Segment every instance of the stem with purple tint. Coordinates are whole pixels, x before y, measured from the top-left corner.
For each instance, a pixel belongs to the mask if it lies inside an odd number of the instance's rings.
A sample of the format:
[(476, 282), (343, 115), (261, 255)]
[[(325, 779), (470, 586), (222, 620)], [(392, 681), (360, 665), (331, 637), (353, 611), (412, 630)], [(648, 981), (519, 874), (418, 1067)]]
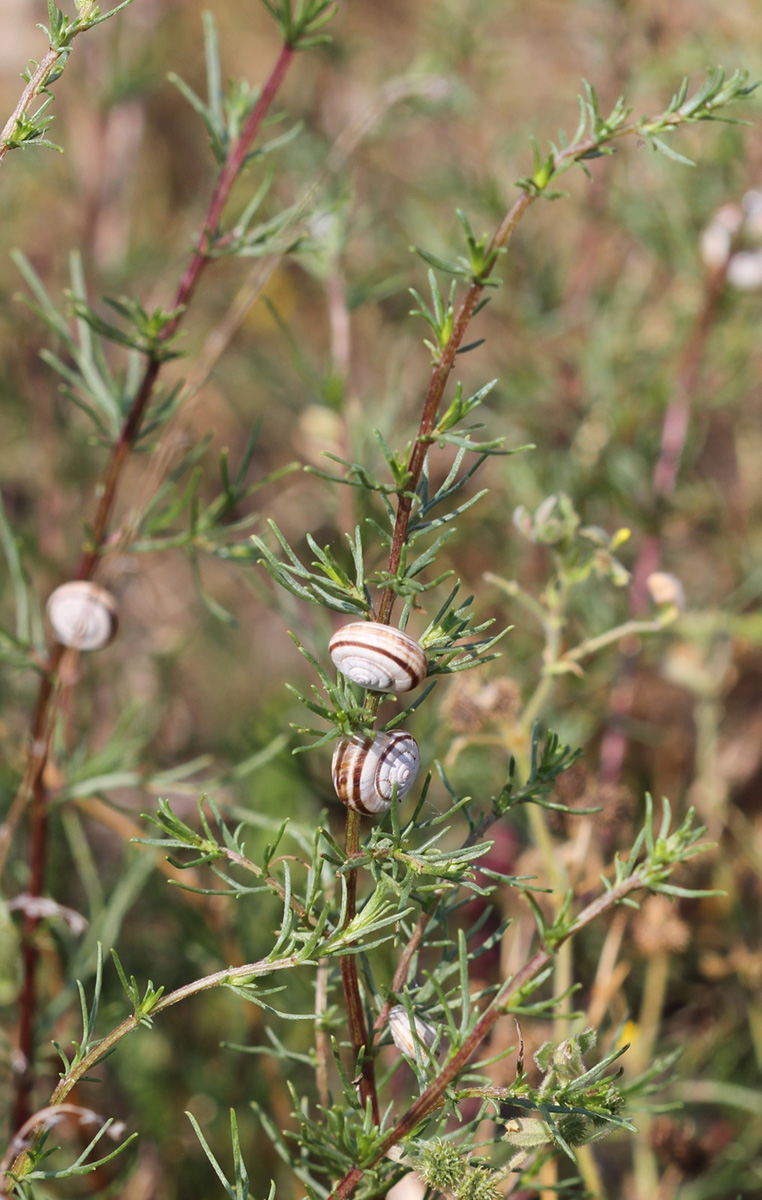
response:
[[(11, 809), (13, 816), (0, 832), (0, 868), (4, 861), (13, 833), (13, 825), (31, 798), (30, 896), (42, 895), (47, 857), (48, 793), (44, 778), (52, 726), (55, 719), (58, 672), (67, 649), (54, 642), (42, 674), (30, 728), (30, 748), (22, 782)], [(159, 346), (165, 345), (177, 330), (201, 276), (210, 260), (223, 210), (296, 51), (290, 45), (283, 45), (275, 64), (220, 173), (210, 199), (196, 244), (174, 295), (171, 319), (160, 333)], [(104, 545), (125, 463), (137, 440), (161, 369), (160, 357), (150, 357), (112, 452), (102, 483), (90, 536), (73, 577), (85, 581), (95, 574)], [(39, 955), (35, 940), (39, 919), (30, 909), (23, 926), (23, 980), (20, 995), (19, 1040), (22, 1068), (16, 1079), (14, 1110), (15, 1128), (20, 1128), (29, 1119), (36, 1010), (36, 975)]]

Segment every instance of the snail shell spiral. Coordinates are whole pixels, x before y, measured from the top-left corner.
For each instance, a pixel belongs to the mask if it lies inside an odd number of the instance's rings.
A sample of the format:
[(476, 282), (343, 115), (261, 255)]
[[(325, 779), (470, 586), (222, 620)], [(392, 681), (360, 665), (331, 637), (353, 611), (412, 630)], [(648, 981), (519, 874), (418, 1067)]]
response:
[(108, 591), (89, 581), (71, 581), (56, 588), (47, 601), (47, 613), (57, 639), (63, 645), (80, 650), (97, 650), (109, 644), (116, 634), (118, 620), (115, 600)]
[(353, 622), (338, 630), (329, 641), (329, 651), (334, 664), (339, 671), (361, 687), (376, 691), (405, 692), (419, 685), (427, 675), (428, 665), (425, 652), (417, 641), (401, 630), (374, 622)]
[(348, 807), (366, 815), (375, 815), (386, 812), (390, 807), (395, 783), (397, 800), (401, 800), (413, 787), (420, 761), (418, 745), (411, 735), (401, 730), (379, 733), (373, 738), (343, 738), (337, 742), (332, 761), (332, 777), (337, 796)]

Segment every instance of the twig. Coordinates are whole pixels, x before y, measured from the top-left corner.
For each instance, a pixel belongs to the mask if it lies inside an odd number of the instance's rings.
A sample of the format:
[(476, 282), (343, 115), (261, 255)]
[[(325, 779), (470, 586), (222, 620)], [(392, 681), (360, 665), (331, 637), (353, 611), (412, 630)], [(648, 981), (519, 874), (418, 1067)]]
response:
[[(159, 343), (164, 344), (175, 334), (201, 275), (208, 262), (219, 222), (235, 181), (246, 161), (248, 153), (295, 53), (293, 48), (284, 44), (274, 66), (221, 171), (206, 210), (197, 242), (176, 291), (172, 307), (174, 315), (161, 332)], [(66, 649), (59, 643), (54, 643), (40, 683), (31, 726), (29, 755), (23, 780), (12, 809), (17, 817), (31, 796), (33, 802), (30, 894), (39, 895), (43, 889), (47, 847), (47, 794), (44, 783), (50, 733), (55, 717), (55, 683)], [(74, 576), (85, 581), (95, 574), (126, 460), (136, 441), (159, 374), (161, 363), (157, 356), (148, 361), (140, 384), (112, 452), (101, 488), (89, 545), (82, 554)], [(28, 1117), (29, 1070), (32, 1054), (32, 1036), (36, 1005), (35, 979), (37, 956), (31, 943), (38, 919), (30, 918), (25, 924), (25, 978), (21, 996), (20, 1033), (26, 1044), (24, 1071), (17, 1080), (15, 1111), (17, 1124), (21, 1126)], [(0, 870), (7, 854), (13, 829), (7, 822), (0, 841)]]
[[(160, 998), (151, 1008), (150, 1018), (182, 1001), (217, 987), (238, 984), (244, 984), (255, 978), (299, 965), (299, 959), (293, 955), (280, 959), (265, 959), (233, 968), (229, 967), (191, 982)], [(100, 1041), (77, 1063), (65, 1074), (55, 1089), (43, 1112), (47, 1113), (61, 1106), (78, 1082), (90, 1073), (101, 1060), (125, 1037), (131, 1033), (147, 1020), (146, 1016), (133, 1014), (125, 1019)], [(15, 1178), (23, 1177), (23, 1173), (30, 1161), (30, 1154), (39, 1138), (41, 1131), (38, 1124), (31, 1135), (31, 1144), (19, 1152), (8, 1173)]]
[[(378, 1124), (380, 1119), (376, 1086), (374, 1060), (371, 1052), (372, 1044), (369, 1038), (359, 987), (355, 955), (346, 955), (341, 958), (341, 973), (350, 1032), (356, 1059), (361, 1058), (360, 1095), (364, 1106), (370, 1098), (374, 1123)], [(348, 861), (359, 853), (360, 814), (348, 809), (346, 824), (346, 852)], [(351, 870), (346, 875), (347, 898), (345, 919), (341, 928), (346, 928), (356, 915), (357, 870)]]
[[(389, 1153), (392, 1148), (412, 1133), (443, 1103), (446, 1090), (465, 1067), (505, 1010), (511, 997), (521, 990), (552, 961), (555, 952), (541, 947), (511, 980), (507, 981), (488, 1005), (459, 1049), (445, 1064), (440, 1074), (429, 1084), (396, 1125), (380, 1143), (366, 1167), (373, 1166)], [(556, 949), (579, 931), (621, 902), (628, 894), (643, 887), (646, 881), (644, 876), (636, 872), (616, 887), (604, 893), (586, 907), (561, 940), (556, 943)], [(342, 1179), (331, 1193), (327, 1200), (347, 1200), (365, 1173), (355, 1166)]]
[(13, 147), (12, 139), (18, 123), (34, 100), (39, 95), (44, 91), (47, 82), (59, 61), (64, 51), (50, 47), (31, 76), (18, 101), (0, 134), (0, 162)]

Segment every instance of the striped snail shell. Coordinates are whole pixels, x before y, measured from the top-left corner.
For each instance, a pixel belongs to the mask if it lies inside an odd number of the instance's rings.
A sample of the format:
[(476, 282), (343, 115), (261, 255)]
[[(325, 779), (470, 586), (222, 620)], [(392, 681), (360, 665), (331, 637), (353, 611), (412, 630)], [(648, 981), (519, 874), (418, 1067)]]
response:
[(436, 1040), (436, 1029), (414, 1013), (414, 1033), (406, 1008), (400, 1004), (391, 1008), (388, 1020), (389, 1027), (393, 1042), (398, 1049), (415, 1062), (418, 1056), (426, 1057), (424, 1047), (431, 1048)]
[(420, 762), (418, 745), (411, 735), (401, 730), (378, 733), (375, 737), (343, 738), (337, 742), (332, 761), (332, 777), (337, 796), (349, 808), (367, 815), (375, 815), (386, 812), (390, 807), (395, 783), (397, 800), (401, 800), (413, 786)]
[(353, 622), (339, 629), (329, 641), (329, 652), (336, 668), (355, 683), (364, 688), (376, 691), (405, 692), (419, 685), (427, 675), (428, 666), (425, 652), (417, 641), (401, 630), (375, 622)]
[(62, 645), (80, 650), (96, 650), (108, 645), (115, 636), (118, 622), (116, 604), (113, 597), (108, 591), (89, 581), (71, 581), (56, 588), (47, 601), (47, 613), (57, 639)]

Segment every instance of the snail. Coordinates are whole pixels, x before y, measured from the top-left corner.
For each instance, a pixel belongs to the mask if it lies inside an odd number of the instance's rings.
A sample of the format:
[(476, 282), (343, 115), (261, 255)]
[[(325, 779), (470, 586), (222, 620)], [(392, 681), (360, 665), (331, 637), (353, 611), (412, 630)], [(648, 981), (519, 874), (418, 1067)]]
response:
[(424, 1047), (431, 1049), (436, 1039), (437, 1033), (435, 1028), (414, 1014), (414, 1034), (407, 1010), (404, 1006), (398, 1005), (391, 1008), (388, 1020), (389, 1027), (393, 1042), (398, 1049), (408, 1057), (415, 1061), (419, 1055), (425, 1057)]
[(337, 796), (349, 808), (367, 815), (378, 815), (390, 809), (395, 783), (397, 800), (401, 800), (413, 786), (419, 765), (419, 749), (414, 737), (400, 729), (390, 732), (382, 732), (372, 737), (343, 738), (338, 741), (332, 758), (332, 777)]
[(410, 690), (420, 684), (427, 675), (428, 665), (425, 652), (417, 641), (401, 630), (375, 622), (353, 622), (338, 630), (329, 641), (329, 652), (337, 669), (355, 683), (369, 690), (401, 692)]
[(80, 650), (96, 650), (108, 645), (115, 636), (118, 622), (115, 599), (108, 591), (89, 581), (71, 581), (60, 586), (53, 591), (47, 602), (47, 612), (56, 637), (62, 645)]

